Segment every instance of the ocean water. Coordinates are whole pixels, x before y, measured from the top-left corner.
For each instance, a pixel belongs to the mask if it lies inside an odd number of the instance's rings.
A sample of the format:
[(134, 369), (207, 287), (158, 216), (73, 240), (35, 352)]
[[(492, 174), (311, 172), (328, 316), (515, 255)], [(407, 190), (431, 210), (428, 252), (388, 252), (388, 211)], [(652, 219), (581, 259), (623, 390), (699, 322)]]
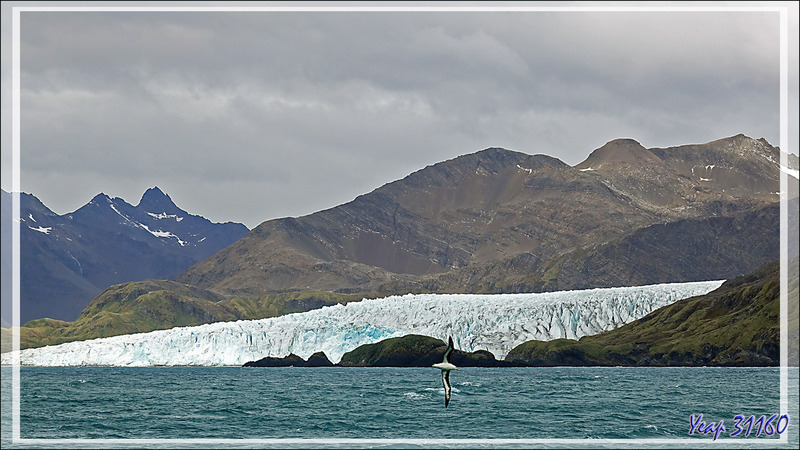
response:
[[(688, 447), (714, 444), (713, 432), (690, 434), (692, 414), (707, 424), (723, 422), (725, 429), (715, 444), (756, 448), (795, 447), (797, 443), (797, 388), (792, 391), (788, 427), (785, 421), (772, 423), (786, 429), (780, 434), (755, 436), (755, 427), (748, 436), (731, 437), (736, 415), (761, 417), (779, 413), (779, 368), (465, 368), (450, 375), (454, 393), (446, 409), (439, 371), (432, 368), (303, 368), (179, 367), (121, 368), (115, 367), (20, 367), (20, 442), (11, 442), (11, 368), (3, 366), (3, 448), (22, 447), (148, 447), (304, 447), (431, 447), (527, 447), (531, 446), (620, 447), (629, 441), (633, 446)], [(789, 370), (789, 384), (797, 387), (797, 368)]]

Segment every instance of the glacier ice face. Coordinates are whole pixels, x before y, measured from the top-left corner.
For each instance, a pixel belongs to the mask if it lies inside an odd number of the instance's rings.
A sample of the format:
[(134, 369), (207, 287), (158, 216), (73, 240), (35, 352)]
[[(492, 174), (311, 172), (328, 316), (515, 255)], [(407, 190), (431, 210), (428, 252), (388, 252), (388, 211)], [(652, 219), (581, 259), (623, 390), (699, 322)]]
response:
[(707, 293), (719, 287), (722, 280), (546, 293), (474, 295), (468, 294), (420, 294), (371, 299), (267, 319), (217, 323), (68, 343), (2, 355), (2, 364), (15, 364), (17, 356), (21, 365), (51, 366), (102, 365), (117, 366), (190, 365), (211, 366), (238, 365), (267, 356), (282, 357), (292, 353), (305, 358), (318, 351), (323, 351), (331, 361), (338, 362), (343, 354), (361, 345), (414, 333), (445, 339), (452, 336), (457, 348), (465, 351), (488, 350), (501, 360), (514, 346), (529, 340), (575, 339), (613, 329), (681, 299)]

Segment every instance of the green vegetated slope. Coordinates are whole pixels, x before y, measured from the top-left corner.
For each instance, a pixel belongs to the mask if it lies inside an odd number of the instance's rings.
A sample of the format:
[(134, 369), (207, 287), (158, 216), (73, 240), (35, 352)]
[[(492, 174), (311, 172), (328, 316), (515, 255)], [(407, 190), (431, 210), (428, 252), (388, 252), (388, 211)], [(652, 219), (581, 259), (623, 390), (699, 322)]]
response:
[[(750, 274), (729, 280), (718, 289), (706, 295), (682, 300), (653, 312), (643, 318), (614, 330), (576, 340), (528, 341), (511, 350), (505, 360), (528, 365), (545, 366), (580, 365), (688, 366), (696, 365), (745, 366), (771, 366), (780, 364), (780, 264), (776, 262), (767, 264)], [(791, 320), (795, 330), (797, 326), (797, 257), (790, 264), (789, 298), (795, 313)], [(797, 341), (795, 335), (789, 352), (797, 364)]]
[[(412, 335), (388, 339), (372, 344), (362, 345), (343, 355), (338, 365), (347, 366), (410, 366), (431, 365), (441, 361), (447, 344), (441, 340), (426, 336)], [(436, 356), (436, 350), (440, 350)]]
[[(259, 319), (306, 311), (340, 303), (361, 300), (363, 296), (314, 291), (302, 291), (268, 295), (258, 298), (236, 297), (229, 299), (210, 291), (179, 283), (161, 280), (146, 280), (112, 286), (97, 297), (87, 306), (76, 321), (69, 322), (45, 318), (31, 321), (20, 327), (20, 348), (29, 348), (118, 335), (145, 332), (181, 326), (192, 326), (222, 321)], [(3, 328), (2, 333), (2, 351), (8, 351), (11, 347), (11, 329)]]
[[(436, 363), (442, 362), (444, 353), (447, 347), (446, 343), (442, 340), (422, 335), (411, 334), (400, 337), (391, 338), (372, 344), (362, 345), (343, 355), (338, 365), (343, 366), (398, 367), (426, 367)], [(510, 363), (496, 360), (493, 354), (485, 350), (480, 350), (473, 352), (464, 352), (456, 349), (451, 356), (451, 362), (457, 366), (466, 367), (487, 367), (512, 365)]]

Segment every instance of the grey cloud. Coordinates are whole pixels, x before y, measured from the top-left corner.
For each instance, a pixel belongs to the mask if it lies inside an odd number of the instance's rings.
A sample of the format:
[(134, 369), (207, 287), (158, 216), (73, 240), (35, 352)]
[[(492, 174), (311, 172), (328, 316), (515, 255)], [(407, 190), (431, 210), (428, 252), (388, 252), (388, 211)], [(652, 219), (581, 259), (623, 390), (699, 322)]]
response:
[[(778, 29), (775, 14), (754, 12), (672, 13), (474, 13), (305, 13), (109, 13), (24, 13), (22, 23), (23, 187), (62, 211), (101, 190), (134, 201), (148, 185), (158, 184), (184, 207), (217, 219), (245, 221), (250, 227), (272, 217), (304, 214), (341, 203), (426, 165), (491, 146), (552, 155), (574, 165), (595, 148), (616, 137), (632, 137), (651, 147), (706, 141), (742, 132), (778, 144)], [(75, 192), (54, 187), (55, 181), (75, 187)], [(231, 206), (226, 197), (238, 197), (243, 204)], [(87, 197), (69, 201), (79, 191)]]

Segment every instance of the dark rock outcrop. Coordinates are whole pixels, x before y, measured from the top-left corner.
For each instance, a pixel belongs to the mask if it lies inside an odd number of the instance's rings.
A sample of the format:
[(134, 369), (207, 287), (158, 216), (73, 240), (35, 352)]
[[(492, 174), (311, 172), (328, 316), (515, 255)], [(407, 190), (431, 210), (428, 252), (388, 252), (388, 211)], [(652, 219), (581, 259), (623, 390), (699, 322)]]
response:
[[(442, 362), (447, 345), (441, 340), (426, 336), (412, 334), (401, 337), (388, 339), (372, 344), (362, 345), (351, 351), (344, 354), (338, 365), (348, 367), (429, 367), (436, 363)], [(449, 360), (458, 367), (500, 367), (516, 365), (515, 363), (496, 359), (489, 351), (479, 350), (475, 352), (465, 352), (455, 349)]]
[(310, 356), (306, 362), (306, 367), (326, 367), (333, 366), (333, 364), (327, 357), (323, 352), (316, 352)]
[(281, 358), (277, 357), (266, 357), (256, 361), (249, 361), (244, 364), (243, 367), (329, 367), (333, 365), (323, 352), (317, 352), (313, 354), (306, 360), (294, 354), (289, 355)]

